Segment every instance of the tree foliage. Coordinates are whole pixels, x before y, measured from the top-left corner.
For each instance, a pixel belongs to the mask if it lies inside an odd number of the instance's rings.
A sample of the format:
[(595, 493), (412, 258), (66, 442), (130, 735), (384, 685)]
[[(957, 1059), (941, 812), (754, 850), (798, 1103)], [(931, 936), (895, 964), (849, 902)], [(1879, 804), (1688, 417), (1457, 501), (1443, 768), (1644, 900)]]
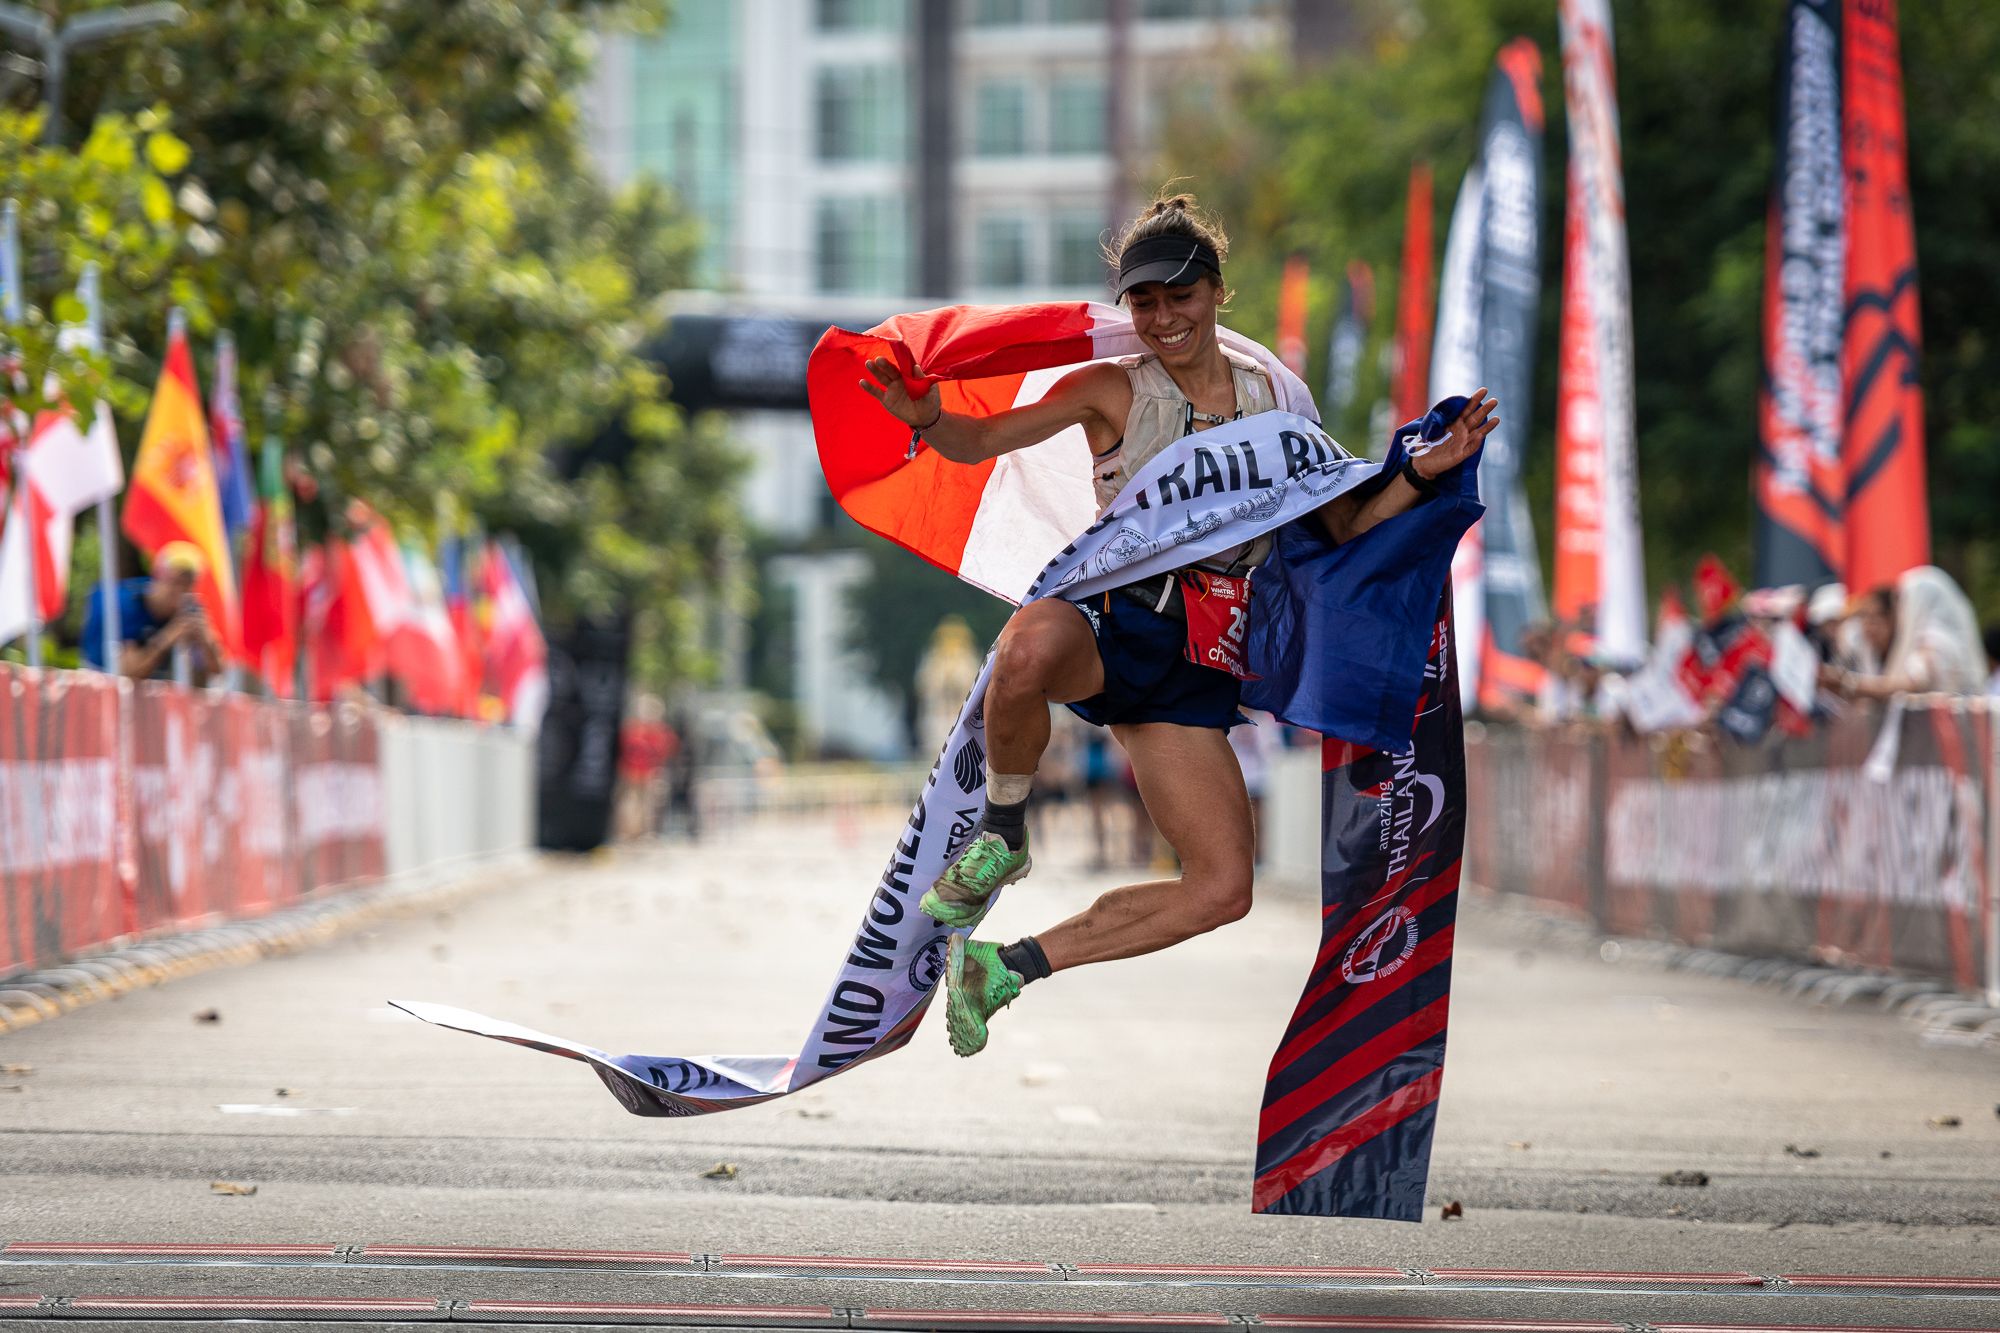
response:
[[(659, 606), (716, 572), (710, 555), (736, 527), (727, 451), (717, 430), (685, 421), (636, 350), (662, 293), (684, 282), (695, 230), (656, 184), (609, 192), (587, 167), (575, 96), (588, 70), (593, 27), (658, 22), (661, 0), (217, 0), (188, 7), (184, 23), (85, 54), (73, 69), (64, 119), (93, 129), (75, 158), (93, 161), (92, 144), (121, 135), (147, 151), (125, 171), (111, 229), (93, 242), (92, 200), (52, 179), (11, 175), (10, 189), (34, 200), (37, 233), (61, 237), (62, 259), (30, 291), (42, 309), (73, 282), (80, 263), (120, 243), (104, 284), (115, 345), (110, 367), (131, 387), (151, 387), (169, 304), (182, 305), (198, 338), (225, 327), (237, 336), (250, 438), (270, 430), (304, 455), (328, 500), (359, 495), (405, 527), (428, 531), (445, 516), (518, 531), (540, 565), (546, 609), (556, 618), (623, 605)], [(686, 617), (659, 613), (642, 624), (641, 659), (663, 673), (694, 667), (699, 646)], [(572, 448), (613, 427), (631, 439), (630, 453), (565, 474)], [(31, 126), (0, 120), (0, 170), (11, 165)]]
[[(1178, 109), (1163, 140), (1176, 146), (1158, 174), (1182, 177), (1231, 224), (1234, 321), (1251, 333), (1273, 328), (1278, 267), (1293, 250), (1312, 257), (1321, 288), (1314, 306), (1331, 316), (1331, 282), (1350, 258), (1366, 259), (1377, 273), (1377, 317), (1356, 411), (1334, 428), (1358, 441), (1369, 405), (1388, 393), (1381, 353), (1391, 336), (1407, 177), (1413, 159), (1427, 158), (1436, 170), (1439, 247), (1459, 180), (1475, 148), (1479, 102), (1498, 46), (1521, 33), (1543, 51), (1545, 104), (1542, 325), (1525, 479), (1549, 557), (1561, 219), (1567, 144), (1554, 5), (1545, 0), (1360, 0), (1362, 44), (1316, 69), (1272, 61), (1243, 67), (1229, 95)], [(1701, 552), (1712, 549), (1748, 573), (1750, 459), (1756, 442), (1765, 208), (1770, 176), (1781, 0), (1613, 1), (1631, 263), (1641, 498), (1649, 575), (1655, 587), (1684, 578)], [(1990, 247), (2000, 176), (2000, 8), (1903, 3), (1901, 13), (1909, 151), (1923, 320), (1923, 366), (1936, 560), (1963, 580), (1989, 616), (2000, 615), (2000, 549), (1988, 513), (2000, 486), (2000, 377), (1991, 314), (2000, 296), (2000, 265)]]

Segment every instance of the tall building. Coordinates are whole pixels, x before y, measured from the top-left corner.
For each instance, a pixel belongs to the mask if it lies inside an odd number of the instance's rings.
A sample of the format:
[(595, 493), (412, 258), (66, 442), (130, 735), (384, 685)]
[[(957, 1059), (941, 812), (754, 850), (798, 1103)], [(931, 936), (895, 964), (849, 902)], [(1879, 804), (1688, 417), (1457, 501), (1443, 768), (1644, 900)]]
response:
[[(1228, 68), (1245, 54), (1284, 46), (1296, 20), (1285, 0), (739, 0), (677, 6), (671, 24), (657, 35), (607, 37), (585, 106), (588, 140), (605, 176), (618, 183), (644, 172), (668, 182), (703, 225), (699, 307), (845, 323), (929, 304), (1108, 297), (1102, 243), (1157, 182), (1140, 178), (1160, 160), (1158, 133), (1174, 100), (1215, 97)], [(800, 411), (751, 411), (736, 423), (751, 468), (745, 494), (753, 523), (781, 540), (808, 541), (830, 521), (808, 424)], [(796, 656), (818, 673), (795, 690), (809, 739), (854, 751), (881, 734), (889, 702), (826, 680), (826, 663), (841, 656), (824, 616), (796, 623)], [(810, 595), (830, 596), (860, 571), (852, 560), (813, 573)], [(795, 559), (772, 566), (803, 602), (808, 589)], [(837, 697), (842, 705), (816, 717), (812, 700)]]
[[(669, 27), (654, 36), (606, 38), (587, 108), (590, 144), (607, 177), (620, 182), (642, 171), (670, 182), (705, 227), (702, 283), (711, 289), (799, 302), (815, 294), (977, 300), (1103, 294), (1102, 241), (1146, 183), (1137, 178), (1158, 158), (1157, 132), (1171, 99), (1207, 97), (1236, 57), (1285, 44), (1295, 19), (1283, 0), (810, 0), (741, 0), (731, 4), (680, 5)], [(918, 57), (921, 23), (944, 26), (949, 93), (952, 248), (957, 258), (947, 291), (924, 291), (914, 224), (933, 185), (918, 160), (924, 68)]]

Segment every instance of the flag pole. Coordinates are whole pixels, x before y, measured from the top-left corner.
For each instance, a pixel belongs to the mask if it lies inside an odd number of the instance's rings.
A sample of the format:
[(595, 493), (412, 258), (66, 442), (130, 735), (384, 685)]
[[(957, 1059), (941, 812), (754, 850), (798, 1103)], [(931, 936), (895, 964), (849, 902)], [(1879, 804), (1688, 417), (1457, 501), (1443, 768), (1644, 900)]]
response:
[[(221, 382), (225, 361), (232, 379), (229, 389), (234, 396), (235, 342), (232, 331), (225, 329), (218, 332), (215, 351), (216, 363), (212, 370), (212, 401), (218, 400), (224, 388)], [(224, 554), (230, 565), (233, 581), (238, 591), (239, 615), (243, 566), (237, 543), (224, 523)], [(240, 665), (232, 659), (224, 666), (221, 688), (228, 693), (242, 689)], [(247, 441), (243, 457), (232, 457), (232, 475), (229, 485), (238, 485), (233, 470), (247, 466)], [(211, 467), (215, 456), (215, 442), (211, 426)], [(218, 483), (218, 504), (222, 500)], [(218, 471), (217, 481), (222, 482)]]
[[(192, 685), (192, 668), (191, 651), (184, 642), (176, 642), (171, 657), (173, 682), (179, 689), (190, 689)], [(179, 305), (169, 309), (168, 340), (170, 346), (175, 338), (185, 336), (187, 321), (185, 311)]]
[[(0, 313), (9, 324), (19, 325), (24, 317), (21, 269), (18, 202), (10, 197), (0, 208), (0, 289)], [(25, 576), (28, 583), (28, 623), (24, 640), (26, 664), (37, 669), (43, 665), (40, 611), (41, 594), (38, 562), (34, 553), (34, 539), (30, 534)], [(14, 489), (19, 490), (27, 485), (28, 439), (17, 429), (14, 444), (15, 450)], [(9, 400), (7, 411), (17, 427), (24, 422)], [(29, 507), (25, 503), (17, 508), (20, 521), (28, 521)], [(15, 386), (21, 382), (21, 368), (17, 360), (12, 375)]]
[[(121, 609), (118, 597), (118, 569), (116, 524), (112, 499), (106, 496), (97, 501), (96, 508), (100, 561), (100, 593), (103, 609), (102, 618), (104, 661), (109, 674), (118, 675), (122, 643)], [(85, 346), (94, 353), (101, 353), (103, 348), (103, 318), (98, 264), (94, 260), (85, 265), (79, 281), (79, 292), (86, 311)], [(96, 405), (97, 411), (109, 411), (108, 405), (101, 402)]]

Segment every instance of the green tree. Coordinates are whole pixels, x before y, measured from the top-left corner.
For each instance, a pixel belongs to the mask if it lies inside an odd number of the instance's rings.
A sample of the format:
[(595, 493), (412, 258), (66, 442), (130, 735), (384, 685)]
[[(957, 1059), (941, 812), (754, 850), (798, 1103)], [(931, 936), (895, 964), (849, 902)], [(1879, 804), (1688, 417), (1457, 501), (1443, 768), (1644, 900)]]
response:
[[(662, 293), (684, 282), (695, 234), (668, 195), (644, 184), (614, 195), (597, 181), (582, 151), (576, 93), (588, 69), (593, 27), (657, 23), (664, 5), (636, 0), (218, 0), (190, 7), (186, 23), (95, 54), (75, 70), (64, 112), (72, 123), (170, 129), (180, 152), (148, 160), (165, 184), (133, 189), (161, 255), (106, 276), (109, 322), (123, 339), (112, 361), (131, 384), (151, 381), (168, 305), (183, 306), (198, 337), (228, 327), (242, 349), (245, 410), (252, 439), (272, 430), (304, 454), (330, 500), (359, 496), (407, 528), (430, 529), (442, 509), (519, 532), (541, 566), (545, 606), (555, 620), (625, 604), (656, 608), (718, 572), (711, 556), (736, 530), (726, 440), (667, 406), (660, 379), (636, 353)], [(649, 674), (700, 670), (702, 653), (687, 616), (663, 610), (642, 618), (640, 660)], [(50, 229), (70, 234), (90, 225), (82, 201), (59, 189), (36, 194)], [(612, 453), (578, 450), (609, 432), (623, 443)], [(74, 274), (43, 274), (41, 304)]]

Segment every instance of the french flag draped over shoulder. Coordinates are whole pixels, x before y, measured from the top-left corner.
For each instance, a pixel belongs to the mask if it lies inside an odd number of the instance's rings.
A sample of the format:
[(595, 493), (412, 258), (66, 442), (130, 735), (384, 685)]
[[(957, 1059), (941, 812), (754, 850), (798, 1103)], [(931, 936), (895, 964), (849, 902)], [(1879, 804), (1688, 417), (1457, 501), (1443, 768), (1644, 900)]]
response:
[[(1279, 408), (1184, 437), (1145, 464), (1100, 516), (1095, 507), (1087, 447), (1080, 428), (976, 467), (950, 464), (920, 445), (858, 385), (868, 358), (888, 356), (920, 392), (938, 382), (947, 410), (986, 416), (1034, 400), (1075, 364), (1143, 350), (1120, 310), (1080, 304), (948, 309), (903, 316), (863, 333), (829, 330), (808, 365), (815, 434), (830, 487), (853, 518), (938, 565), (1006, 599), (1085, 598), (1213, 556), (1261, 533), (1274, 533), (1273, 556), (1254, 573), (1245, 703), (1327, 736), (1322, 936), (1303, 998), (1277, 1053), (1266, 1092), (1253, 1198), (1257, 1211), (1417, 1220), (1422, 1207), (1443, 1055), (1446, 994), (1463, 823), (1462, 735), (1450, 658), (1449, 571), (1454, 546), (1480, 513), (1475, 462), (1445, 474), (1437, 497), (1336, 547), (1312, 513), (1334, 497), (1384, 484), (1418, 442), (1439, 440), (1465, 399), (1448, 399), (1400, 432), (1381, 463), (1355, 459), (1322, 432), (1306, 388), (1261, 346), (1224, 331), (1223, 342), (1269, 369)], [(796, 1055), (624, 1056), (440, 1004), (391, 1001), (424, 1021), (584, 1062), (630, 1113), (661, 1118), (702, 1115), (781, 1098), (892, 1052), (909, 1042), (938, 988), (951, 931), (921, 912), (917, 901), (975, 829), (984, 791), (985, 693), (993, 666), (989, 656), (868, 899), (826, 998)]]

